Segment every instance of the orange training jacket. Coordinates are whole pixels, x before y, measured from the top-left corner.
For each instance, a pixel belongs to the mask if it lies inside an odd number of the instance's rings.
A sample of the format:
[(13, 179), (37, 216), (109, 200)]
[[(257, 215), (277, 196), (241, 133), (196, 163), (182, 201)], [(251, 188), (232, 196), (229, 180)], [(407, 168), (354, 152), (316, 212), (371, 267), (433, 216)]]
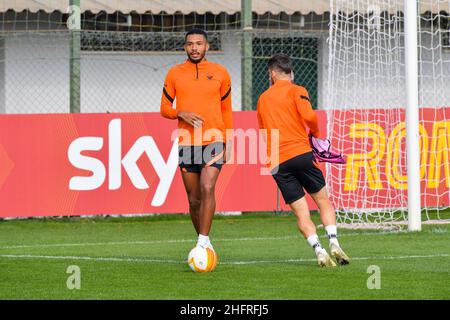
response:
[[(306, 125), (308, 126), (312, 135), (319, 138), (319, 132), (317, 116), (311, 106), (308, 93), (306, 89), (300, 86), (295, 85), (288, 80), (279, 80), (261, 95), (258, 101), (257, 110), (258, 121), (261, 129), (267, 129), (267, 155), (270, 161), (269, 166), (271, 169), (284, 162), (294, 157), (311, 151)], [(272, 146), (271, 137), (271, 130), (279, 129), (279, 150), (271, 150), (277, 146)]]
[[(225, 141), (225, 130), (233, 128), (231, 101), (231, 79), (226, 69), (221, 65), (204, 60), (196, 64), (187, 59), (184, 63), (176, 65), (169, 70), (164, 83), (160, 112), (165, 117), (171, 119), (177, 119), (177, 115), (179, 111), (193, 112), (201, 116), (204, 120), (203, 126), (196, 129), (191, 125), (179, 118), (178, 126), (179, 144), (195, 146), (206, 145), (216, 141)], [(173, 108), (173, 103), (176, 98), (176, 109)], [(187, 136), (182, 132), (186, 130)]]

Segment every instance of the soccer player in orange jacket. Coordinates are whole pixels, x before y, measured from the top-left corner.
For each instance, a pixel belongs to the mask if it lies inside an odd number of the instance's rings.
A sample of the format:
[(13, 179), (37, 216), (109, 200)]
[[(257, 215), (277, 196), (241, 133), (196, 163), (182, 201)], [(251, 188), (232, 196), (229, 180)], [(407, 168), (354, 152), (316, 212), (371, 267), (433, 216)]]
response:
[[(231, 81), (228, 71), (221, 65), (208, 61), (205, 56), (209, 46), (206, 33), (200, 29), (193, 29), (186, 34), (184, 48), (188, 58), (184, 63), (176, 65), (169, 70), (165, 80), (161, 102), (161, 114), (168, 119), (178, 119), (179, 152), (179, 164), (189, 203), (189, 209), (192, 222), (198, 235), (197, 245), (212, 248), (209, 236), (216, 205), (215, 196), (215, 185), (221, 169), (231, 148), (226, 148), (226, 130), (233, 128), (231, 101)], [(172, 107), (176, 99), (176, 108)]]
[[(332, 266), (336, 265), (327, 252), (321, 245), (316, 232), (316, 227), (311, 218), (305, 195), (304, 189), (309, 193), (318, 206), (321, 218), (329, 238), (331, 254), (339, 264), (349, 264), (349, 258), (341, 248), (337, 239), (336, 217), (333, 206), (328, 196), (324, 177), (313, 155), (309, 142), (307, 126), (313, 136), (319, 137), (319, 130), (317, 117), (312, 108), (307, 90), (300, 86), (295, 85), (292, 78), (293, 66), (289, 56), (282, 54), (277, 54), (270, 59), (268, 64), (270, 79), (272, 86), (261, 95), (258, 101), (257, 113), (260, 129), (267, 129), (267, 153), (269, 161), (269, 167), (286, 203), (290, 205), (297, 218), (298, 227), (308, 242), (314, 249), (318, 260), (318, 264), (322, 266)], [(279, 146), (271, 146), (271, 130), (278, 130)]]

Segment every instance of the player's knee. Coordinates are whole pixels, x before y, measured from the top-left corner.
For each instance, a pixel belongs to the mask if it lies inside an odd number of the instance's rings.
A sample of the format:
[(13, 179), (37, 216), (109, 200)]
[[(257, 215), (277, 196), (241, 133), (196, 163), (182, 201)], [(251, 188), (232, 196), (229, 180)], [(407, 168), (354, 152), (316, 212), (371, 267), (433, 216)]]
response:
[(328, 197), (319, 197), (321, 198), (314, 199), (318, 207), (322, 210), (327, 209), (331, 207), (331, 202)]
[(209, 183), (205, 183), (201, 185), (201, 189), (202, 197), (204, 196), (206, 197), (212, 195), (214, 195), (214, 184)]
[(315, 193), (312, 193), (310, 194), (313, 199), (317, 202), (322, 202), (329, 201), (328, 195), (326, 191), (326, 188), (324, 187), (319, 191)]
[(321, 213), (330, 212), (334, 212), (334, 208), (331, 201), (328, 197), (324, 197), (320, 199), (315, 201), (321, 212)]

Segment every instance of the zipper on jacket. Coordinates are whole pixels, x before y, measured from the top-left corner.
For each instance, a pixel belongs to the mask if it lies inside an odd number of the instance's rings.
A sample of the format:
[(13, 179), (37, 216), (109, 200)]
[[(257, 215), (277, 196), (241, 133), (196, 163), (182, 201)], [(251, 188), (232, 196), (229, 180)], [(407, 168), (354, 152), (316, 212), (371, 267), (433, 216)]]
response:
[(194, 64), (196, 65), (196, 79), (198, 80), (199, 79), (198, 74), (198, 63)]

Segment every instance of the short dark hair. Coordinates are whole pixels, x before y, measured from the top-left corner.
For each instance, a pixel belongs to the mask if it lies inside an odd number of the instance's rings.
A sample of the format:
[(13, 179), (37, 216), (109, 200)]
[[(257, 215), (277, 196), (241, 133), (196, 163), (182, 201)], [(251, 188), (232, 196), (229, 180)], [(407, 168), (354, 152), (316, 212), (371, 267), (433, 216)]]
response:
[(185, 43), (187, 40), (187, 36), (195, 34), (202, 35), (204, 36), (206, 41), (208, 42), (207, 33), (203, 30), (199, 28), (194, 28), (192, 29), (186, 33), (185, 38)]
[(292, 72), (293, 68), (292, 60), (291, 59), (288, 55), (284, 54), (276, 54), (270, 58), (268, 62), (268, 66), (269, 70), (271, 70), (275, 69), (282, 72), (286, 74), (290, 74)]

